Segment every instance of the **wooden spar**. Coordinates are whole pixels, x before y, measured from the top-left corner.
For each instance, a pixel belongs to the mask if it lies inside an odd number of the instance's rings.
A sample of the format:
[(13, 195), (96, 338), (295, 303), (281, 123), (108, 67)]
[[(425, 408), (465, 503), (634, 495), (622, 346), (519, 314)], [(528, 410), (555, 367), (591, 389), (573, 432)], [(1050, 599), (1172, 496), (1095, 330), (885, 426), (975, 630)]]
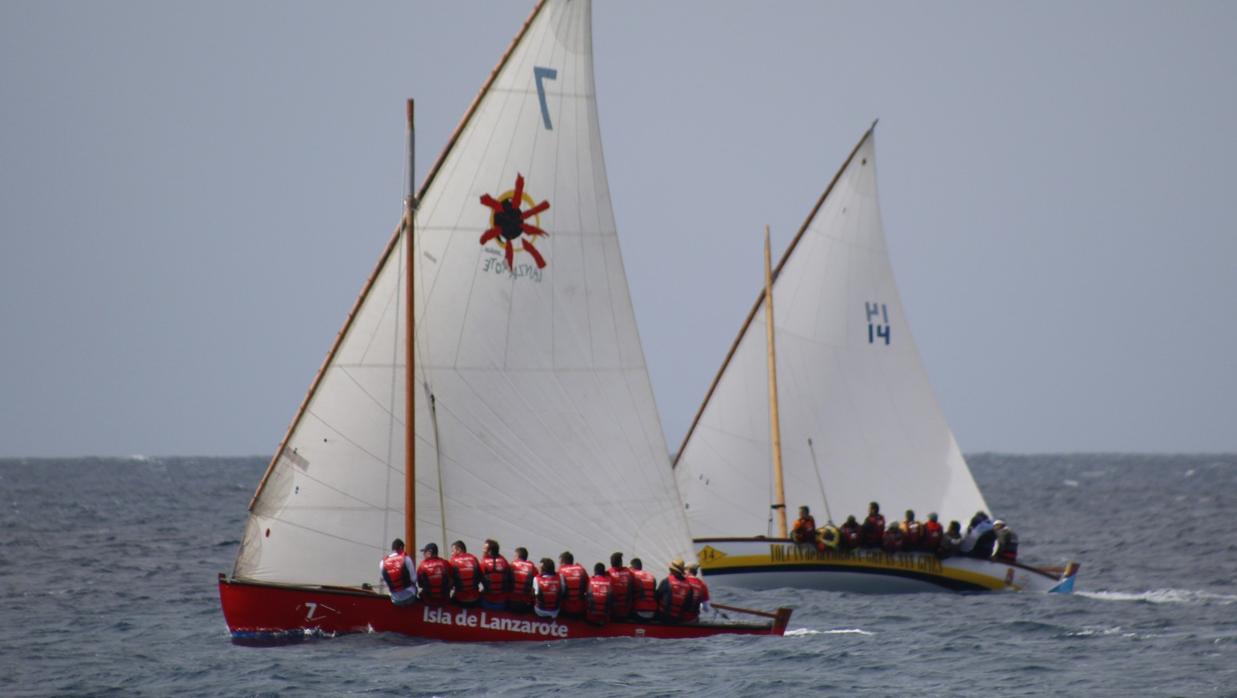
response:
[(404, 527), (406, 550), (411, 551), (416, 550), (415, 519), (415, 398), (415, 313), (413, 304), (414, 294), (414, 239), (416, 202), (415, 191), (415, 146), (414, 101), (410, 98), (407, 102), (408, 177), (407, 192), (405, 201), (404, 232), (406, 265), (405, 294), (405, 371), (405, 429), (404, 433), (405, 483), (405, 518)]
[[(337, 334), (327, 354), (315, 375), (306, 394), (267, 466), (266, 470), (248, 505), (248, 510), (252, 512), (288, 443), (307, 410), (309, 404), (349, 330), (355, 317), (367, 297), (375, 281), (402, 237), (403, 225), (402, 221), (396, 227), (374, 268), (349, 312), (341, 329)], [(545, 4), (545, 0), (540, 0), (534, 8), (492, 71), (476, 96), (427, 175), (418, 191), (417, 200), (421, 200), (464, 129), (471, 119), (482, 100)]]
[(772, 284), (772, 272), (769, 228), (766, 224), (764, 246), (765, 274), (765, 299), (767, 338), (767, 352), (770, 410), (770, 429), (774, 482), (774, 494), (775, 500), (771, 507), (777, 512), (779, 537), (785, 539), (788, 535), (780, 435), (780, 422), (778, 409), (777, 383)]
[[(676, 453), (672, 467), (676, 467), (711, 398), (762, 302), (764, 293), (763, 288), (754, 302), (729, 350), (708, 389), (692, 422), (684, 436)], [(832, 179), (801, 226), (798, 232), (784, 253), (774, 271), (775, 279), (787, 262), (842, 175), (862, 146), (873, 133), (878, 121), (874, 121), (870, 128), (863, 135)]]
[(716, 609), (770, 618), (777, 618), (778, 614), (769, 612), (739, 607), (717, 603), (710, 603), (711, 607)]

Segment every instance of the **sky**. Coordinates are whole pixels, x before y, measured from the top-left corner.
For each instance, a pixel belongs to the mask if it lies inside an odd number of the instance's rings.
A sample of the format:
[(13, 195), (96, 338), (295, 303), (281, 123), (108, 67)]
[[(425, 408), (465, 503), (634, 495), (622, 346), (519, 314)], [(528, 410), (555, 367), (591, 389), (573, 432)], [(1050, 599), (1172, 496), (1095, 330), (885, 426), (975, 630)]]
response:
[[(593, 11), (596, 82), (609, 181), (636, 315), (669, 448), (676, 449), (762, 283), (762, 227), (770, 225), (777, 257), (858, 139), (877, 117), (878, 182), (886, 236), (906, 312), (933, 386), (963, 452), (1232, 452), (1237, 450), (1237, 203), (1232, 171), (1237, 159), (1237, 2), (660, 3), (597, 1)], [(404, 99), (417, 99), (419, 181), (531, 8), (531, 2), (324, 2), (0, 2), (0, 456), (267, 455), (274, 450), (400, 215), (404, 173)]]

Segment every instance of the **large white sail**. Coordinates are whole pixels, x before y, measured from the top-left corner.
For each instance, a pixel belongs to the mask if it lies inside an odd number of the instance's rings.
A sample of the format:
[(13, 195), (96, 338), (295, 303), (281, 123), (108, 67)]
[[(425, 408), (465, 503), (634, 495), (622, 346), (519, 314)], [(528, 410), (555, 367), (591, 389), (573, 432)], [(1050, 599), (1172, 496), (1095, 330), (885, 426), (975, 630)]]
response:
[[(863, 520), (869, 501), (877, 500), (888, 518), (898, 519), (910, 507), (922, 518), (931, 511), (964, 521), (979, 508), (987, 509), (932, 391), (909, 330), (888, 257), (877, 198), (874, 133), (866, 133), (779, 264), (773, 290), (780, 421), (786, 500), (792, 518), (797, 505), (809, 505), (821, 523), (829, 513), (838, 524), (850, 513)], [(765, 324), (762, 293), (680, 450), (674, 470), (694, 537), (769, 535), (772, 478)]]
[[(633, 314), (606, 180), (594, 90), (589, 2), (585, 0), (551, 0), (538, 6), (425, 181), (419, 198), (414, 239), (416, 338), (416, 545), (462, 539), (477, 549), (484, 538), (498, 538), (508, 554), (517, 545), (527, 546), (533, 559), (571, 549), (582, 564), (606, 561), (614, 550), (638, 556), (656, 568), (690, 552), (690, 539), (673, 478)], [(352, 586), (377, 582), (377, 561), (392, 538), (403, 535), (405, 237), (393, 239), (255, 498), (235, 572), (238, 577), (294, 583)]]

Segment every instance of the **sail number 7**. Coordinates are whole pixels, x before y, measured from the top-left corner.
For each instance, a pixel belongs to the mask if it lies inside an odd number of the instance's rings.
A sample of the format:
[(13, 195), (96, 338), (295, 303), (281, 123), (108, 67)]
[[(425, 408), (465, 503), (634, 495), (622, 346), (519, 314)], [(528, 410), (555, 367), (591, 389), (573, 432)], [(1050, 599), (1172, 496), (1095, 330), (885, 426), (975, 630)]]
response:
[(552, 80), (556, 80), (557, 76), (557, 70), (552, 68), (535, 66), (533, 67), (536, 87), (540, 104), (540, 108), (544, 126), (548, 131), (553, 129), (548, 109), (544, 84), (543, 80), (547, 79)]

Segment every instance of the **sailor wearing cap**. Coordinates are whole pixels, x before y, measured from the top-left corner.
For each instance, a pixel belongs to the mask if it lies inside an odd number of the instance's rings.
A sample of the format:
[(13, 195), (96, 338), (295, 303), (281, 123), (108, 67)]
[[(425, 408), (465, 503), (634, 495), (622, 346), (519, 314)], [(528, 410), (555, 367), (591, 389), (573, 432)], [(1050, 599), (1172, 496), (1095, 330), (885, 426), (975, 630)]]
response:
[(423, 558), (417, 569), (417, 582), (420, 588), (420, 597), (427, 605), (440, 606), (447, 604), (450, 597), (451, 585), (451, 569), (447, 561), (438, 556), (438, 548), (436, 544), (431, 542), (422, 547)]
[(1001, 520), (993, 521), (993, 529), (996, 533), (996, 546), (992, 556), (996, 560), (1007, 562), (1015, 562), (1017, 557), (1018, 543), (1018, 535)]
[(658, 616), (663, 622), (672, 623), (684, 622), (687, 618), (694, 603), (694, 593), (691, 585), (685, 578), (685, 565), (682, 559), (675, 559), (670, 564), (668, 569), (669, 573), (659, 586), (657, 591), (658, 605)]

